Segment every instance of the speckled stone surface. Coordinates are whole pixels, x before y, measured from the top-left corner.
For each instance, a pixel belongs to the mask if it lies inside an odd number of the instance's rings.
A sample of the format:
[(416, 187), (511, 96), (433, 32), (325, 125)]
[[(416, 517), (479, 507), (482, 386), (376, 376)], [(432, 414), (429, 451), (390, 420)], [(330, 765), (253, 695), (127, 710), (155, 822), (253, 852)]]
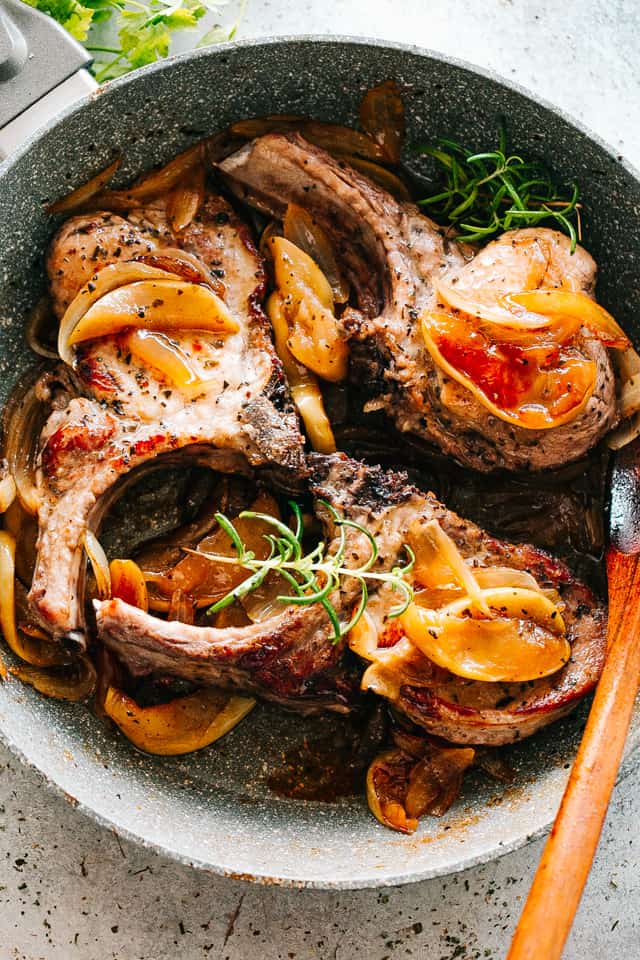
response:
[[(332, 893), (265, 890), (197, 873), (113, 838), (40, 789), (36, 775), (22, 770), (7, 756), (0, 796), (6, 794), (5, 813), (0, 813), (1, 843), (7, 855), (0, 870), (0, 958), (112, 957), (157, 960), (166, 957), (289, 957), (414, 956), (432, 958), (502, 956), (539, 849), (537, 843), (492, 865), (451, 878), (384, 892)], [(637, 125), (638, 79), (633, 74), (638, 52), (638, 28), (632, 4), (483, 3), (427, 4), (344, 3), (339, 18), (329, 5), (261, 4), (254, 0), (245, 28), (248, 33), (320, 31), (367, 33), (429, 45), (502, 71), (517, 70), (517, 78), (585, 119), (633, 161), (638, 159)], [(592, 881), (567, 955), (574, 958), (595, 956), (602, 948), (624, 959), (637, 956), (638, 862), (636, 847), (638, 803), (633, 800), (640, 779), (635, 774), (620, 786)]]

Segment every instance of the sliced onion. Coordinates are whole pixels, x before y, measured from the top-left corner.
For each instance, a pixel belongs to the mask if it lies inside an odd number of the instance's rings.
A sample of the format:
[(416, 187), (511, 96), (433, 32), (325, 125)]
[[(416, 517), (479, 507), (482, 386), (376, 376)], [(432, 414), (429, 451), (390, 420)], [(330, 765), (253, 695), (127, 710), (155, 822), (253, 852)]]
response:
[(48, 213), (53, 214), (64, 212), (71, 212), (83, 207), (109, 183), (121, 164), (121, 158), (116, 158), (113, 162), (84, 184), (63, 198), (50, 205), (47, 209)]
[(443, 280), (437, 280), (434, 284), (434, 291), (439, 301), (454, 310), (481, 321), (518, 330), (535, 331), (550, 327), (553, 323), (553, 317), (530, 311), (516, 301), (513, 295), (496, 294), (489, 284), (482, 290), (468, 290)]
[(106, 190), (96, 196), (96, 203), (109, 210), (128, 210), (133, 207), (163, 194), (177, 186), (181, 181), (197, 167), (204, 163), (204, 144), (197, 144), (175, 157), (163, 167), (147, 174), (134, 185), (126, 189), (114, 191)]
[(152, 368), (156, 370), (187, 397), (192, 397), (206, 391), (211, 383), (217, 382), (214, 378), (210, 380), (202, 380), (196, 372), (187, 353), (173, 340), (164, 334), (153, 330), (136, 329), (125, 335), (123, 341), (125, 348), (147, 368)]
[[(159, 573), (143, 570), (144, 577), (166, 598), (164, 610), (169, 610), (169, 599), (178, 588), (195, 601), (198, 607), (209, 606), (227, 594), (248, 576), (248, 571), (236, 564), (216, 563), (208, 554), (235, 558), (236, 551), (227, 534), (218, 527), (214, 532), (202, 539), (195, 550), (187, 550), (187, 555), (168, 571)], [(271, 532), (272, 528), (260, 520), (236, 517), (232, 520), (246, 547), (260, 559), (265, 559), (269, 553), (269, 546), (263, 535)], [(273, 497), (263, 491), (252, 504), (251, 509), (255, 512), (279, 516), (278, 505)], [(150, 609), (160, 609), (154, 596), (149, 596)]]
[(368, 768), (366, 783), (367, 799), (370, 811), (382, 825), (406, 834), (414, 833), (418, 825), (418, 819), (407, 815), (404, 803), (409, 776), (415, 761), (400, 750), (389, 750), (377, 756)]
[(289, 203), (283, 221), (283, 227), (284, 237), (309, 256), (319, 268), (331, 287), (333, 299), (336, 303), (345, 303), (349, 297), (349, 287), (342, 274), (336, 260), (332, 244), (328, 236), (305, 209), (293, 203)]
[(17, 497), (9, 507), (3, 517), (4, 527), (14, 538), (19, 547), (16, 553), (16, 573), (19, 580), (26, 586), (31, 584), (36, 561), (38, 529), (38, 522), (36, 517), (25, 510)]
[(279, 236), (271, 236), (269, 243), (274, 262), (274, 269), (276, 284), (282, 292), (300, 300), (305, 294), (313, 297), (324, 310), (332, 310), (334, 302), (332, 290), (327, 278), (314, 260), (298, 246), (287, 239)]
[(58, 354), (69, 365), (73, 366), (73, 353), (68, 344), (71, 333), (92, 304), (108, 293), (122, 286), (141, 280), (159, 279), (166, 280), (168, 276), (173, 276), (176, 281), (180, 278), (176, 275), (168, 274), (166, 270), (156, 268), (139, 261), (131, 260), (108, 265), (99, 271), (78, 293), (69, 305), (60, 323), (58, 338)]
[(151, 754), (167, 756), (185, 754), (204, 748), (219, 739), (239, 724), (255, 705), (256, 699), (229, 695), (219, 691), (204, 689), (187, 696), (157, 706), (141, 707), (121, 690), (109, 686), (104, 703), (104, 710), (129, 740), (139, 749)]
[(368, 90), (360, 104), (360, 123), (365, 132), (381, 147), (385, 159), (395, 165), (400, 161), (405, 131), (405, 121), (404, 106), (400, 89), (396, 81), (390, 79)]
[(37, 667), (68, 666), (72, 661), (72, 656), (59, 642), (55, 641), (39, 627), (35, 624), (29, 621), (28, 597), (26, 589), (19, 580), (14, 580), (15, 608), (15, 618), (17, 629), (14, 633), (6, 635), (7, 643), (11, 648), (14, 654), (26, 663)]
[(57, 326), (57, 322), (53, 314), (49, 298), (45, 296), (40, 299), (30, 313), (27, 323), (25, 337), (28, 345), (37, 355), (50, 359), (58, 359), (59, 356), (54, 344), (47, 345), (46, 333), (53, 334)]
[(15, 556), (16, 546), (14, 538), (7, 531), (1, 530), (0, 535), (0, 628), (7, 644), (12, 650), (19, 645), (16, 621), (15, 594)]
[(584, 292), (555, 289), (525, 291), (508, 295), (504, 300), (509, 307), (513, 304), (524, 309), (528, 315), (544, 316), (551, 324), (554, 317), (568, 317), (577, 319), (609, 347), (624, 350), (631, 346), (629, 339), (613, 316)]
[[(597, 370), (594, 362), (579, 355), (568, 354), (563, 356), (561, 364), (551, 369), (531, 368), (536, 375), (533, 392), (529, 394), (521, 394), (513, 406), (508, 408), (497, 405), (474, 380), (447, 360), (442, 352), (440, 343), (446, 343), (452, 335), (451, 324), (458, 322), (442, 314), (428, 311), (422, 318), (422, 330), (425, 344), (436, 365), (452, 378), (463, 386), (488, 410), (499, 419), (525, 429), (545, 430), (557, 427), (578, 417), (589, 401), (595, 386)], [(495, 361), (512, 369), (507, 359), (503, 358)], [(476, 350), (480, 353), (487, 353), (478, 343)]]
[(324, 379), (335, 383), (346, 378), (348, 362), (348, 346), (333, 313), (333, 296), (329, 283), (312, 259), (305, 253), (285, 238), (272, 237), (270, 243), (273, 254), (275, 280), (277, 288), (282, 297), (283, 307), (289, 328), (288, 346), (295, 359)]
[(13, 502), (17, 494), (16, 484), (13, 476), (9, 473), (8, 473), (0, 479), (0, 513), (5, 513)]
[(193, 599), (186, 594), (182, 589), (177, 589), (172, 594), (167, 613), (167, 619), (170, 621), (178, 621), (183, 623), (192, 624), (195, 622)]
[(640, 410), (624, 421), (613, 431), (607, 436), (607, 444), (610, 449), (617, 450), (622, 448), (630, 443), (640, 435)]
[(523, 589), (542, 592), (540, 587), (536, 580), (529, 572), (508, 567), (496, 566), (474, 568), (474, 577), (479, 586), (484, 589), (502, 587)]
[(395, 173), (387, 168), (382, 166), (378, 163), (355, 156), (345, 156), (345, 162), (372, 181), (380, 186), (400, 202), (408, 202), (412, 199), (409, 189), (402, 179)]
[(294, 403), (303, 421), (310, 443), (314, 450), (326, 454), (336, 452), (335, 437), (325, 410), (323, 397), (316, 377), (293, 357), (287, 343), (289, 331), (285, 317), (281, 298), (278, 293), (273, 293), (267, 303), (267, 312), (272, 324), (276, 351), (282, 362)]
[(147, 253), (137, 256), (133, 262), (141, 262), (181, 279), (196, 283), (206, 283), (220, 298), (225, 299), (225, 287), (223, 281), (206, 268), (199, 258), (183, 249), (175, 247), (162, 247), (151, 253)]
[(204, 202), (205, 194), (205, 171), (203, 166), (195, 170), (184, 182), (175, 187), (167, 203), (167, 216), (170, 227), (174, 233), (180, 233), (190, 225)]
[(522, 305), (504, 302), (504, 297), (512, 292), (534, 290), (543, 283), (548, 270), (552, 252), (549, 242), (537, 235), (517, 233), (511, 243), (492, 242), (454, 275), (437, 279), (434, 285), (436, 296), (444, 303), (470, 317), (492, 323), (498, 330), (502, 324), (512, 329), (535, 330), (550, 326), (549, 318), (527, 312)]
[(430, 744), (426, 754), (411, 770), (408, 787), (404, 802), (407, 813), (411, 818), (419, 818), (426, 814), (438, 817), (443, 816), (457, 798), (461, 790), (465, 771), (473, 764), (476, 753), (475, 749), (468, 747), (436, 747)]
[(91, 565), (96, 582), (99, 595), (101, 599), (108, 599), (111, 595), (111, 578), (109, 564), (105, 553), (95, 534), (90, 530), (86, 529), (84, 537), (84, 547)]
[(232, 134), (248, 139), (252, 139), (271, 133), (280, 133), (299, 132), (306, 140), (337, 156), (353, 154), (375, 161), (385, 161), (385, 151), (368, 136), (351, 128), (340, 125), (311, 120), (302, 116), (284, 114), (238, 121), (232, 124), (230, 128)]
[(41, 693), (51, 698), (77, 702), (87, 700), (94, 692), (96, 685), (96, 672), (89, 658), (85, 656), (76, 657), (70, 666), (57, 669), (46, 670), (26, 665), (12, 668), (11, 673), (23, 682), (32, 686)]
[(38, 397), (37, 386), (42, 371), (35, 370), (19, 383), (12, 393), (4, 410), (4, 453), (7, 463), (8, 470), (15, 482), (17, 495), (24, 510), (30, 514), (37, 515), (39, 500), (35, 479), (39, 437), (48, 413), (48, 406)]
[(109, 564), (110, 588), (111, 596), (148, 612), (149, 607), (146, 583), (141, 570), (133, 560), (114, 559)]
[(208, 287), (179, 280), (163, 278), (137, 281), (110, 291), (90, 306), (69, 332), (66, 341), (66, 350), (81, 342), (116, 333), (127, 327), (164, 331), (202, 330), (218, 333), (236, 333), (239, 328), (223, 301)]
[(234, 603), (218, 612), (216, 615), (213, 625), (218, 629), (225, 629), (229, 627), (241, 627), (250, 625), (252, 622), (243, 607), (238, 603)]
[(440, 611), (431, 611), (413, 603), (401, 617), (401, 623), (409, 639), (429, 659), (454, 674), (468, 679), (492, 682), (523, 682), (547, 676), (560, 670), (570, 658), (571, 648), (566, 638), (564, 623), (556, 606), (540, 592), (517, 588), (493, 588), (483, 592), (493, 614), (492, 620), (471, 617), (469, 598), (455, 601)]
[(268, 575), (260, 586), (242, 598), (241, 603), (243, 608), (251, 622), (263, 622), (283, 612), (283, 602), (277, 598), (286, 592), (283, 588), (285, 583), (278, 575), (273, 573)]
[(439, 586), (433, 582), (433, 567), (434, 561), (449, 568), (460, 585), (468, 595), (473, 605), (487, 616), (491, 615), (484, 593), (480, 588), (471, 569), (466, 563), (455, 543), (442, 528), (436, 519), (426, 522), (416, 521), (411, 526), (408, 533), (408, 541), (417, 558), (414, 573), (415, 578), (426, 586)]

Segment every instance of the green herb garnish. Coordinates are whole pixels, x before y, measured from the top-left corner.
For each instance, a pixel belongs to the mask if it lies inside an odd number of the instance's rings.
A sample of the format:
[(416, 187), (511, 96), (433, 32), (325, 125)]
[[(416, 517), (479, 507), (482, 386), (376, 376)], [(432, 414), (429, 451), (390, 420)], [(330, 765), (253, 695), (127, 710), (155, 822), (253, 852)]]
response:
[(577, 185), (573, 186), (569, 197), (558, 188), (544, 164), (536, 161), (525, 161), (521, 156), (508, 153), (506, 133), (503, 127), (500, 131), (498, 150), (479, 153), (470, 151), (454, 141), (442, 137), (435, 144), (416, 147), (416, 153), (431, 157), (442, 174), (442, 187), (432, 195), (419, 201), (419, 205), (427, 207), (435, 219), (442, 219), (456, 228), (456, 239), (463, 242), (485, 241), (509, 229), (539, 225), (548, 222), (570, 235), (572, 254), (581, 238), (580, 208)]
[[(117, 77), (135, 68), (149, 64), (167, 56), (170, 52), (172, 37), (180, 30), (196, 28), (208, 11), (218, 12), (229, 0), (25, 0), (23, 1), (49, 15), (65, 28), (96, 57), (91, 69), (99, 82)], [(243, 15), (247, 0), (240, 0), (237, 16), (229, 27), (218, 24), (207, 30), (198, 40), (197, 46), (204, 46), (232, 39)], [(112, 21), (116, 28), (117, 41), (110, 45), (102, 42), (102, 25), (107, 21)]]
[[(261, 585), (269, 573), (275, 573), (284, 579), (293, 592), (277, 596), (277, 600), (283, 604), (306, 606), (318, 603), (324, 608), (331, 623), (336, 642), (353, 628), (364, 613), (368, 600), (368, 580), (386, 584), (403, 596), (401, 602), (389, 611), (388, 617), (398, 617), (405, 611), (413, 598), (413, 589), (404, 578), (411, 570), (416, 559), (409, 546), (403, 545), (409, 561), (403, 566), (394, 566), (391, 571), (375, 572), (371, 569), (380, 555), (375, 537), (363, 526), (342, 516), (327, 501), (318, 501), (330, 514), (338, 530), (338, 542), (334, 552), (328, 554), (326, 545), (322, 540), (308, 554), (303, 551), (304, 524), (300, 507), (295, 501), (289, 503), (295, 519), (295, 531), (274, 516), (252, 511), (243, 511), (238, 517), (258, 520), (272, 527), (273, 533), (263, 535), (270, 547), (270, 555), (264, 559), (257, 558), (253, 551), (247, 550), (238, 532), (230, 519), (220, 512), (215, 515), (220, 527), (230, 539), (236, 552), (233, 557), (197, 551), (197, 555), (213, 562), (241, 566), (249, 571), (249, 575), (237, 586), (208, 609), (208, 614), (214, 614), (251, 593)], [(361, 596), (356, 609), (348, 623), (342, 622), (330, 598), (345, 577), (357, 579)], [(370, 550), (367, 560), (356, 568), (343, 565), (348, 544), (346, 533), (349, 528), (362, 534), (368, 542)]]

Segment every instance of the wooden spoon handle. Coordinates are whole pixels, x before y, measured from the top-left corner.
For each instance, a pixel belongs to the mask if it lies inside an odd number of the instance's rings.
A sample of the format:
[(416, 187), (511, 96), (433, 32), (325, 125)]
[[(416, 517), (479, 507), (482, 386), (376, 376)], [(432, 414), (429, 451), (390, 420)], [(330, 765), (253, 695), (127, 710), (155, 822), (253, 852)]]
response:
[(640, 557), (623, 554), (612, 548), (607, 555), (607, 569), (610, 593), (607, 659), (595, 695), (581, 744), (551, 833), (546, 845), (506, 960), (559, 960), (584, 888), (596, 848), (619, 766), (640, 680)]

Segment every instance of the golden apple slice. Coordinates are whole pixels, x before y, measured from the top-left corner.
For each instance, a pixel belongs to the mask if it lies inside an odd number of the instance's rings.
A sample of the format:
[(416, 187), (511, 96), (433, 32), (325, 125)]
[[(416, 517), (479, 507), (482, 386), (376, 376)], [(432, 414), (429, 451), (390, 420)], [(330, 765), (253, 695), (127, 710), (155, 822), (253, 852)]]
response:
[(217, 333), (236, 333), (239, 328), (223, 301), (207, 287), (179, 280), (166, 279), (140, 280), (114, 289), (96, 301), (78, 321), (68, 338), (69, 347), (81, 342), (116, 333), (126, 327), (165, 331), (201, 330)]

